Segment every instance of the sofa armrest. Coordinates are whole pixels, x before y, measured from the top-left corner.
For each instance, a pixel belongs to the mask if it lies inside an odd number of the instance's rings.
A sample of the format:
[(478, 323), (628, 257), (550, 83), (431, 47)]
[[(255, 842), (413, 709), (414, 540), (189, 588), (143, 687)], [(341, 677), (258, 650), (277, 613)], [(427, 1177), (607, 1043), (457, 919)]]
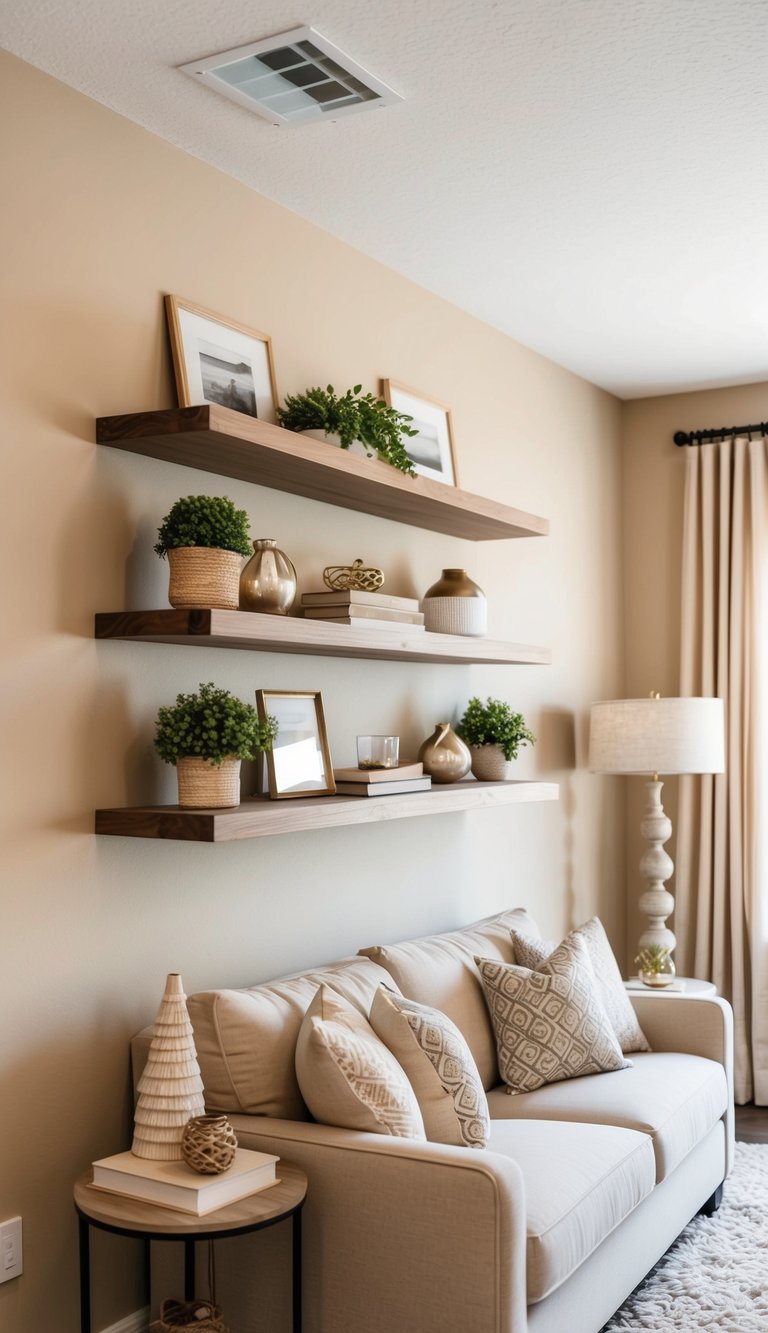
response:
[(696, 996), (652, 994), (646, 995), (640, 992), (629, 992), (639, 1022), (653, 1050), (681, 1052), (708, 1058), (723, 1065), (728, 1083), (729, 1101), (725, 1117), (727, 1171), (731, 1170), (735, 1145), (733, 1054), (734, 1045), (733, 1014), (730, 1004), (722, 998), (710, 995)]
[(304, 1284), (307, 1333), (331, 1329), (336, 1333), (392, 1333), (457, 1333), (470, 1327), (474, 1333), (523, 1333), (526, 1328), (526, 1226), (523, 1181), (518, 1164), (496, 1153), (339, 1129), (318, 1124), (232, 1114), (229, 1118), (242, 1146), (273, 1153), (301, 1166), (310, 1180), (304, 1216), (305, 1235)]

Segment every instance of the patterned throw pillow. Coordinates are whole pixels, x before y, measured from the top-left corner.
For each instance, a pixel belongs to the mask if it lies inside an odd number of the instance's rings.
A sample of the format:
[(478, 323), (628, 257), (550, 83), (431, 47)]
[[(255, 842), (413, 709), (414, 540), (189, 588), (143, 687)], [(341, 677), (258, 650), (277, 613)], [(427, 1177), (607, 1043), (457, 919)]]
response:
[[(624, 986), (618, 966), (603, 926), (597, 916), (568, 934), (564, 943), (578, 936), (585, 941), (602, 1002), (623, 1052), (627, 1053), (651, 1050), (650, 1046), (638, 1022), (634, 1008)], [(511, 928), (511, 936), (516, 964), (535, 970), (557, 947), (552, 943)]]
[(401, 1066), (374, 1032), (364, 1015), (348, 1001), (322, 984), (307, 1010), (300, 1029), (296, 1050), (296, 1073), (302, 1095), (313, 1117), (320, 1123), (392, 1136), (425, 1140), (424, 1124), (415, 1094)]
[(455, 1024), (440, 1011), (398, 995), (381, 984), (375, 994), (370, 1014), (371, 1026), (402, 1066), (416, 1095), (423, 1118), (427, 1137), (431, 1141), (483, 1149), (487, 1146), (490, 1124), (487, 1100), (477, 1067), (465, 1039)]
[(495, 1033), (500, 1073), (509, 1093), (534, 1091), (545, 1084), (583, 1075), (613, 1071), (631, 1066), (624, 1058), (600, 999), (585, 942), (579, 937), (560, 945), (537, 970), (476, 958)]

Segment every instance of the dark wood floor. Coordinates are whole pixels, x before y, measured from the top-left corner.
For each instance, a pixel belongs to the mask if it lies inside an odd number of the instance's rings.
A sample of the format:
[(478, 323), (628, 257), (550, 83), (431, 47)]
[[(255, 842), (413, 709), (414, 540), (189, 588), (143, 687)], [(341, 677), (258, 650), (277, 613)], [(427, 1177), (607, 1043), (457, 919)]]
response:
[(768, 1143), (768, 1107), (757, 1107), (753, 1104), (736, 1107), (736, 1136), (737, 1140), (754, 1143)]

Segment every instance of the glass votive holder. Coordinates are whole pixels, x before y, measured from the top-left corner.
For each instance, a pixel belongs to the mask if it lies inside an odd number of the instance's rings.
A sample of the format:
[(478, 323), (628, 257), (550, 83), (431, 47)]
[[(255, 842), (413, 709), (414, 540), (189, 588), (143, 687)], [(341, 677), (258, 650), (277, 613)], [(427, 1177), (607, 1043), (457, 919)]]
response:
[(399, 760), (399, 736), (393, 735), (357, 736), (357, 751), (358, 767), (362, 769), (387, 769), (397, 767)]

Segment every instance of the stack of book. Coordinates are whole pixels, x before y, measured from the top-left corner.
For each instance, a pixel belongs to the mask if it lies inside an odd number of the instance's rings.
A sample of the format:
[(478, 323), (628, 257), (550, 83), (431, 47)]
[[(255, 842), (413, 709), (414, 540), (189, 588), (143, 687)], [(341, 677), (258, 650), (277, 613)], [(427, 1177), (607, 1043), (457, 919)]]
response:
[(200, 1216), (207, 1214), (277, 1183), (276, 1165), (280, 1158), (269, 1154), (238, 1148), (233, 1162), (226, 1170), (214, 1176), (201, 1175), (181, 1160), (159, 1161), (142, 1158), (128, 1151), (94, 1162), (92, 1184), (94, 1188)]
[(382, 769), (346, 768), (333, 769), (337, 795), (342, 795), (376, 797), (385, 795), (424, 791), (431, 789), (431, 778), (423, 773), (423, 764), (419, 762), (401, 763), (397, 767)]
[(333, 591), (304, 593), (301, 598), (304, 617), (326, 621), (330, 623), (399, 631), (424, 632), (424, 615), (419, 611), (417, 599), (357, 590)]

